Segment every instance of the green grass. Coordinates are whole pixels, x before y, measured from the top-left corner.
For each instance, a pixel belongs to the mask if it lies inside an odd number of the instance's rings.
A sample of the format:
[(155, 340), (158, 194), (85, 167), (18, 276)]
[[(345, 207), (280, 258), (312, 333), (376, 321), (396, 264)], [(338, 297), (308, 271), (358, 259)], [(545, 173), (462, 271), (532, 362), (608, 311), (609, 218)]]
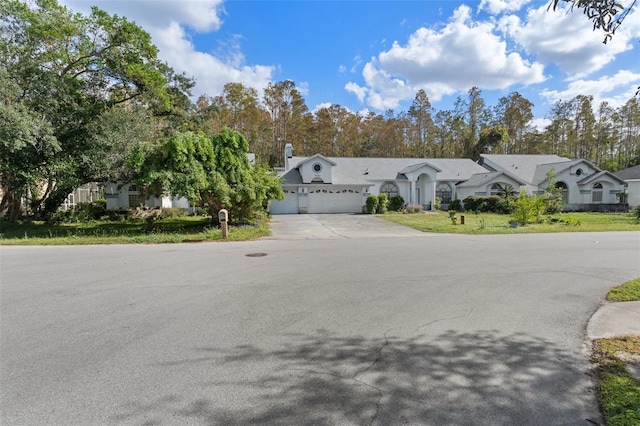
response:
[(597, 371), (598, 379), (597, 390), (599, 401), (607, 426), (621, 426), (640, 425), (640, 380), (631, 376), (627, 370), (625, 363), (631, 357), (640, 357), (640, 336), (625, 336), (594, 341), (594, 360), (597, 364)]
[(606, 298), (610, 301), (615, 302), (633, 301), (640, 300), (640, 278), (637, 278), (614, 288), (609, 291)]
[[(0, 223), (0, 245), (73, 245), (106, 244), (155, 243), (170, 243), (212, 241), (222, 240), (222, 234), (220, 229), (211, 227), (209, 217), (175, 217), (174, 218), (160, 219), (149, 223), (143, 220), (130, 220), (117, 222), (107, 221), (95, 221), (83, 223), (51, 225), (41, 222), (25, 222), (13, 224), (5, 223)], [(254, 225), (229, 226), (228, 241), (239, 241), (250, 240), (269, 235), (269, 228), (266, 220)]]
[[(542, 217), (543, 223), (531, 224), (524, 226), (511, 227), (512, 216), (507, 215), (484, 213), (456, 213), (457, 224), (453, 225), (448, 212), (439, 211), (434, 213), (418, 214), (389, 213), (378, 217), (425, 232), (465, 234), (511, 234), (534, 233), (569, 232), (622, 231), (640, 231), (640, 224), (633, 214), (627, 213), (561, 213)], [(461, 224), (461, 215), (465, 216), (465, 225)]]

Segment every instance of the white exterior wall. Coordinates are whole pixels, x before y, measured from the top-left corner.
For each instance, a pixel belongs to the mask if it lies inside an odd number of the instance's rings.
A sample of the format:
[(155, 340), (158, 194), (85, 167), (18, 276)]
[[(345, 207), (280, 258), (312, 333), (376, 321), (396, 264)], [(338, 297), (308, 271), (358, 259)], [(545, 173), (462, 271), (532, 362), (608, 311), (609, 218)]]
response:
[(640, 206), (640, 179), (635, 179), (631, 180), (626, 180), (627, 185), (628, 203), (630, 207), (635, 207)]
[(272, 200), (269, 207), (270, 214), (327, 213), (362, 213), (366, 202), (366, 197), (372, 193), (366, 191), (366, 187), (355, 185), (342, 185), (312, 184), (299, 186), (291, 185), (287, 185), (282, 188), (285, 193), (285, 198), (282, 200)]
[(496, 183), (503, 184), (507, 184), (513, 187), (518, 192), (526, 191), (530, 194), (535, 193), (536, 189), (531, 189), (532, 187), (523, 186), (507, 176), (501, 175), (489, 181), (478, 187), (457, 187), (457, 199), (463, 200), (469, 196), (490, 196), (492, 186)]
[[(321, 158), (315, 158), (311, 160), (304, 163), (299, 169), (300, 174), (304, 183), (311, 183), (315, 179), (321, 179), (323, 183), (327, 184), (332, 182), (332, 176), (331, 171), (332, 165), (326, 161)], [(313, 166), (317, 164), (321, 165), (321, 170), (317, 172), (313, 170)]]
[[(107, 203), (106, 208), (110, 210), (128, 209), (139, 206), (129, 206), (129, 195), (140, 193), (137, 191), (129, 191), (130, 185), (128, 184), (118, 188), (118, 184), (110, 182), (105, 185), (105, 196)], [(166, 195), (159, 197), (152, 196), (143, 201), (144, 206), (152, 208), (169, 208), (173, 207), (191, 209), (187, 199), (183, 197), (173, 197)]]

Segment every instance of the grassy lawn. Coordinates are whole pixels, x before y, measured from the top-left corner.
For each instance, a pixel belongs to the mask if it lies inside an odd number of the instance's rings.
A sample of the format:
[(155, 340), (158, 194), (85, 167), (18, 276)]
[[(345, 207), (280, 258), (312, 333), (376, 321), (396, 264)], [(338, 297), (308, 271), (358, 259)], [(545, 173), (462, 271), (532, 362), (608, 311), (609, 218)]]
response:
[(609, 291), (607, 295), (607, 301), (617, 302), (632, 301), (640, 300), (640, 278), (637, 278), (614, 288)]
[[(14, 224), (2, 223), (0, 230), (0, 245), (66, 245), (150, 243), (170, 243), (212, 241), (222, 240), (222, 234), (220, 228), (211, 227), (209, 217), (175, 217), (148, 222), (144, 220), (106, 221), (95, 221), (83, 223), (53, 225), (49, 225), (42, 222), (26, 222)], [(230, 241), (239, 241), (255, 239), (270, 234), (268, 225), (265, 221), (254, 226), (230, 226), (228, 236)]]
[(598, 340), (594, 342), (594, 360), (597, 364), (598, 376), (597, 392), (600, 405), (608, 426), (621, 426), (640, 425), (640, 381), (629, 373), (626, 363), (631, 359), (640, 359), (640, 336), (627, 336)]
[[(640, 336), (623, 336), (619, 337), (595, 340), (593, 350), (593, 360), (597, 365), (597, 395), (607, 426), (616, 426), (640, 425), (640, 362)], [(611, 289), (607, 295), (607, 300), (616, 302), (640, 300), (640, 277)], [(634, 375), (630, 374), (631, 362), (635, 365), (638, 372)]]
[[(439, 211), (434, 213), (418, 214), (388, 213), (378, 217), (425, 232), (468, 234), (510, 234), (533, 233), (568, 232), (619, 231), (640, 231), (640, 223), (632, 213), (562, 213), (543, 217), (543, 223), (530, 224), (526, 226), (511, 227), (510, 222), (512, 218), (508, 215), (485, 213), (478, 214), (466, 212), (456, 214), (457, 224), (453, 225), (448, 212)], [(464, 215), (465, 225), (461, 224), (461, 215)]]

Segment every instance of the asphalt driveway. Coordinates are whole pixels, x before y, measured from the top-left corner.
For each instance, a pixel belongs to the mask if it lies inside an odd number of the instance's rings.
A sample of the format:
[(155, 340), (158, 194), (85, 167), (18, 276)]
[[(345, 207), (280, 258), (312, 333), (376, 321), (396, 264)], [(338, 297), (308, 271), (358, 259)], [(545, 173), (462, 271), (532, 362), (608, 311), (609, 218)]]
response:
[(425, 233), (378, 218), (372, 215), (358, 214), (300, 214), (298, 215), (274, 215), (271, 219), (271, 225), (272, 235), (266, 239), (285, 240), (303, 239), (307, 240), (324, 239), (351, 239), (397, 237), (425, 237)]

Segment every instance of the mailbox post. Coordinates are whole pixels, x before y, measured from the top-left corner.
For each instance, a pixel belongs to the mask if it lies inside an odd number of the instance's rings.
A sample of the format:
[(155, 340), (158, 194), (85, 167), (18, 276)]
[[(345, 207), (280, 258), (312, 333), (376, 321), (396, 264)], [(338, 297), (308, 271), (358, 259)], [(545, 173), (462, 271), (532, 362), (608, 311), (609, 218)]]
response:
[(228, 211), (225, 209), (223, 209), (219, 211), (219, 220), (221, 227), (222, 235), (223, 239), (227, 239), (228, 233)]

